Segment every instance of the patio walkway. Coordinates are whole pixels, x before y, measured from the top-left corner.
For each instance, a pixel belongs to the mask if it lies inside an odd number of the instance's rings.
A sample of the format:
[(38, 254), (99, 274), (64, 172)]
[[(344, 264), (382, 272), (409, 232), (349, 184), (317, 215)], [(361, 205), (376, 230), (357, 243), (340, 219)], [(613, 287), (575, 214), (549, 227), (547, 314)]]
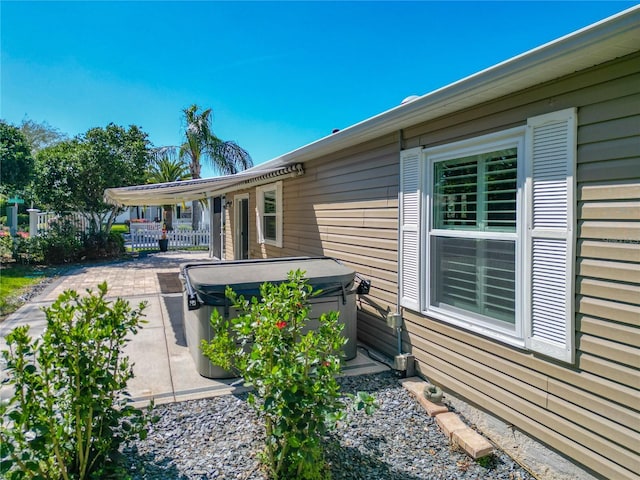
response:
[[(41, 307), (50, 305), (64, 291), (70, 289), (82, 292), (89, 288), (95, 291), (98, 284), (106, 280), (109, 288), (107, 296), (111, 298), (121, 297), (130, 301), (133, 306), (144, 300), (148, 305), (144, 312), (148, 321), (127, 346), (125, 350), (134, 364), (134, 377), (129, 384), (129, 391), (136, 405), (146, 404), (152, 397), (156, 404), (241, 392), (243, 388), (239, 379), (212, 380), (199, 375), (188, 349), (184, 335), (182, 305), (182, 287), (179, 277), (179, 266), (184, 263), (209, 261), (208, 252), (190, 252), (172, 251), (148, 255), (132, 260), (74, 268), (53, 282), (38, 296), (26, 304), (0, 324), (0, 350), (7, 348), (3, 338), (15, 327), (22, 324), (31, 324), (31, 335), (40, 335), (46, 322)], [(359, 352), (356, 358), (348, 362), (344, 370), (347, 376), (381, 371), (389, 368)], [(12, 395), (9, 387), (5, 384), (0, 384), (0, 399)]]

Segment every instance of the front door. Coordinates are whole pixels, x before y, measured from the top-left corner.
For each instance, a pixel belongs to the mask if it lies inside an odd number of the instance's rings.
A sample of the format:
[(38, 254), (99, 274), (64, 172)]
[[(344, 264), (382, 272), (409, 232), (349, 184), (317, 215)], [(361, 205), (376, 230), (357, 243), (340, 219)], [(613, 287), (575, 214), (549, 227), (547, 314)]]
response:
[(235, 259), (241, 260), (249, 258), (249, 199), (248, 195), (235, 196), (235, 223), (236, 227), (235, 244)]

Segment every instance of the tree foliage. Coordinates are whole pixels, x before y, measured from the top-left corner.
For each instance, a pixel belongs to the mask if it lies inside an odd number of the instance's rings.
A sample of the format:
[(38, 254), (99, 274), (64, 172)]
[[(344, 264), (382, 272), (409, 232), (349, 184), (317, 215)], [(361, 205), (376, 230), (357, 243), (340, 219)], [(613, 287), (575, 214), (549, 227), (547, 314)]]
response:
[(160, 151), (149, 165), (147, 183), (163, 183), (179, 181), (189, 179), (192, 177), (188, 166), (180, 159), (174, 158), (171, 154), (166, 151)]
[(103, 197), (105, 188), (129, 186), (144, 183), (150, 155), (150, 145), (146, 134), (136, 126), (131, 126), (127, 129), (110, 123), (106, 128), (92, 128), (81, 136), (46, 148), (39, 152), (36, 158), (37, 172), (35, 186), (35, 193), (43, 205), (57, 212), (77, 211), (86, 216), (94, 232), (108, 232), (115, 218), (120, 211), (119, 207), (106, 203)]
[[(154, 159), (149, 168), (148, 175), (148, 183), (163, 183), (172, 182), (190, 179), (191, 175), (188, 166), (180, 159), (175, 157), (170, 150), (164, 149), (158, 149)], [(173, 204), (163, 205), (164, 213), (164, 220), (167, 230), (173, 230), (172, 222)]]
[(41, 150), (46, 147), (59, 143), (67, 139), (67, 136), (58, 129), (49, 125), (46, 121), (39, 123), (33, 120), (28, 119), (24, 119), (20, 125), (19, 128), (26, 139), (31, 151), (34, 156)]
[[(241, 170), (244, 170), (253, 166), (252, 160), (248, 152), (232, 141), (225, 141), (216, 136), (212, 129), (213, 113), (209, 108), (198, 113), (199, 107), (194, 104), (183, 110), (185, 125), (184, 141), (179, 148), (179, 157), (188, 163), (192, 178), (196, 179), (201, 178), (201, 172), (202, 162), (205, 161), (221, 174), (234, 174)], [(194, 201), (192, 206), (193, 218), (193, 230), (199, 229), (199, 203)]]
[(193, 178), (200, 178), (201, 163), (206, 160), (219, 174), (233, 174), (253, 166), (252, 160), (248, 152), (232, 141), (225, 141), (216, 136), (212, 129), (213, 113), (211, 108), (198, 112), (199, 107), (195, 104), (183, 110), (184, 118), (186, 124), (184, 141), (180, 148), (180, 157), (188, 162)]
[(0, 190), (0, 194), (17, 194), (27, 187), (30, 181), (34, 166), (34, 161), (32, 157), (28, 141), (18, 128), (0, 120), (0, 179), (1, 177)]

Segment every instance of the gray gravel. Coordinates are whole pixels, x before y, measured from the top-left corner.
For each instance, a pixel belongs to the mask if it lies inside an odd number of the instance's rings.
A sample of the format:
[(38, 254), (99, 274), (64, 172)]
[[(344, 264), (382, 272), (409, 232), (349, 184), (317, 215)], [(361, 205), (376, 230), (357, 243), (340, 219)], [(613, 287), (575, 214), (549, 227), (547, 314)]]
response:
[[(392, 371), (378, 374), (342, 378), (340, 382), (344, 392), (368, 391), (376, 397), (379, 407), (373, 415), (349, 412), (347, 418), (325, 440), (325, 456), (330, 465), (333, 480), (378, 479), (400, 480), (479, 479), (529, 480), (534, 478), (504, 453), (498, 450), (487, 463), (479, 464), (451, 445), (434, 421), (399, 383)], [(126, 467), (134, 480), (145, 479), (267, 479), (257, 459), (264, 437), (263, 429), (252, 409), (246, 404), (246, 395), (228, 396), (156, 406), (155, 412), (161, 419), (152, 427), (146, 440), (137, 442), (123, 450)]]

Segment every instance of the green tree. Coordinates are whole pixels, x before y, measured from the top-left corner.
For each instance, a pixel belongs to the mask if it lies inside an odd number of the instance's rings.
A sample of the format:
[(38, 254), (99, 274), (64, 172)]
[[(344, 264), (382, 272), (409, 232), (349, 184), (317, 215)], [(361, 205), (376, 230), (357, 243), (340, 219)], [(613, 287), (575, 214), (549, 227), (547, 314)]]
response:
[(89, 222), (92, 232), (106, 235), (110, 230), (114, 220), (121, 211), (119, 206), (109, 204), (104, 201), (103, 195), (106, 188), (129, 186), (144, 183), (148, 164), (151, 158), (150, 145), (146, 134), (136, 126), (131, 126), (127, 129), (110, 123), (106, 128), (92, 128), (81, 136), (46, 148), (39, 152), (36, 158), (37, 170), (36, 181), (34, 186), (37, 197), (44, 205), (59, 213), (73, 211), (81, 213)]
[(58, 129), (50, 125), (46, 122), (39, 123), (33, 120), (24, 118), (19, 128), (26, 139), (31, 150), (32, 155), (36, 155), (41, 150), (46, 147), (51, 146), (62, 141), (67, 140), (67, 136)]
[[(184, 141), (179, 148), (179, 157), (188, 164), (193, 179), (201, 178), (201, 170), (202, 162), (207, 161), (219, 174), (234, 174), (254, 165), (248, 152), (234, 142), (222, 140), (215, 135), (212, 128), (212, 110), (208, 109), (198, 112), (199, 107), (195, 104), (183, 110), (185, 125)], [(193, 227), (195, 231), (199, 228), (200, 214), (200, 206), (198, 201), (194, 201), (192, 205), (193, 219)]]
[[(171, 151), (166, 149), (160, 149), (156, 151), (156, 156), (148, 171), (148, 183), (164, 183), (184, 180), (192, 178), (188, 167), (183, 161), (172, 156)], [(172, 204), (163, 205), (164, 213), (164, 221), (168, 230), (172, 230), (173, 208)]]
[(27, 139), (25, 137), (18, 128), (0, 120), (0, 194), (6, 195), (19, 194), (28, 186), (32, 177), (34, 166), (34, 162)]

